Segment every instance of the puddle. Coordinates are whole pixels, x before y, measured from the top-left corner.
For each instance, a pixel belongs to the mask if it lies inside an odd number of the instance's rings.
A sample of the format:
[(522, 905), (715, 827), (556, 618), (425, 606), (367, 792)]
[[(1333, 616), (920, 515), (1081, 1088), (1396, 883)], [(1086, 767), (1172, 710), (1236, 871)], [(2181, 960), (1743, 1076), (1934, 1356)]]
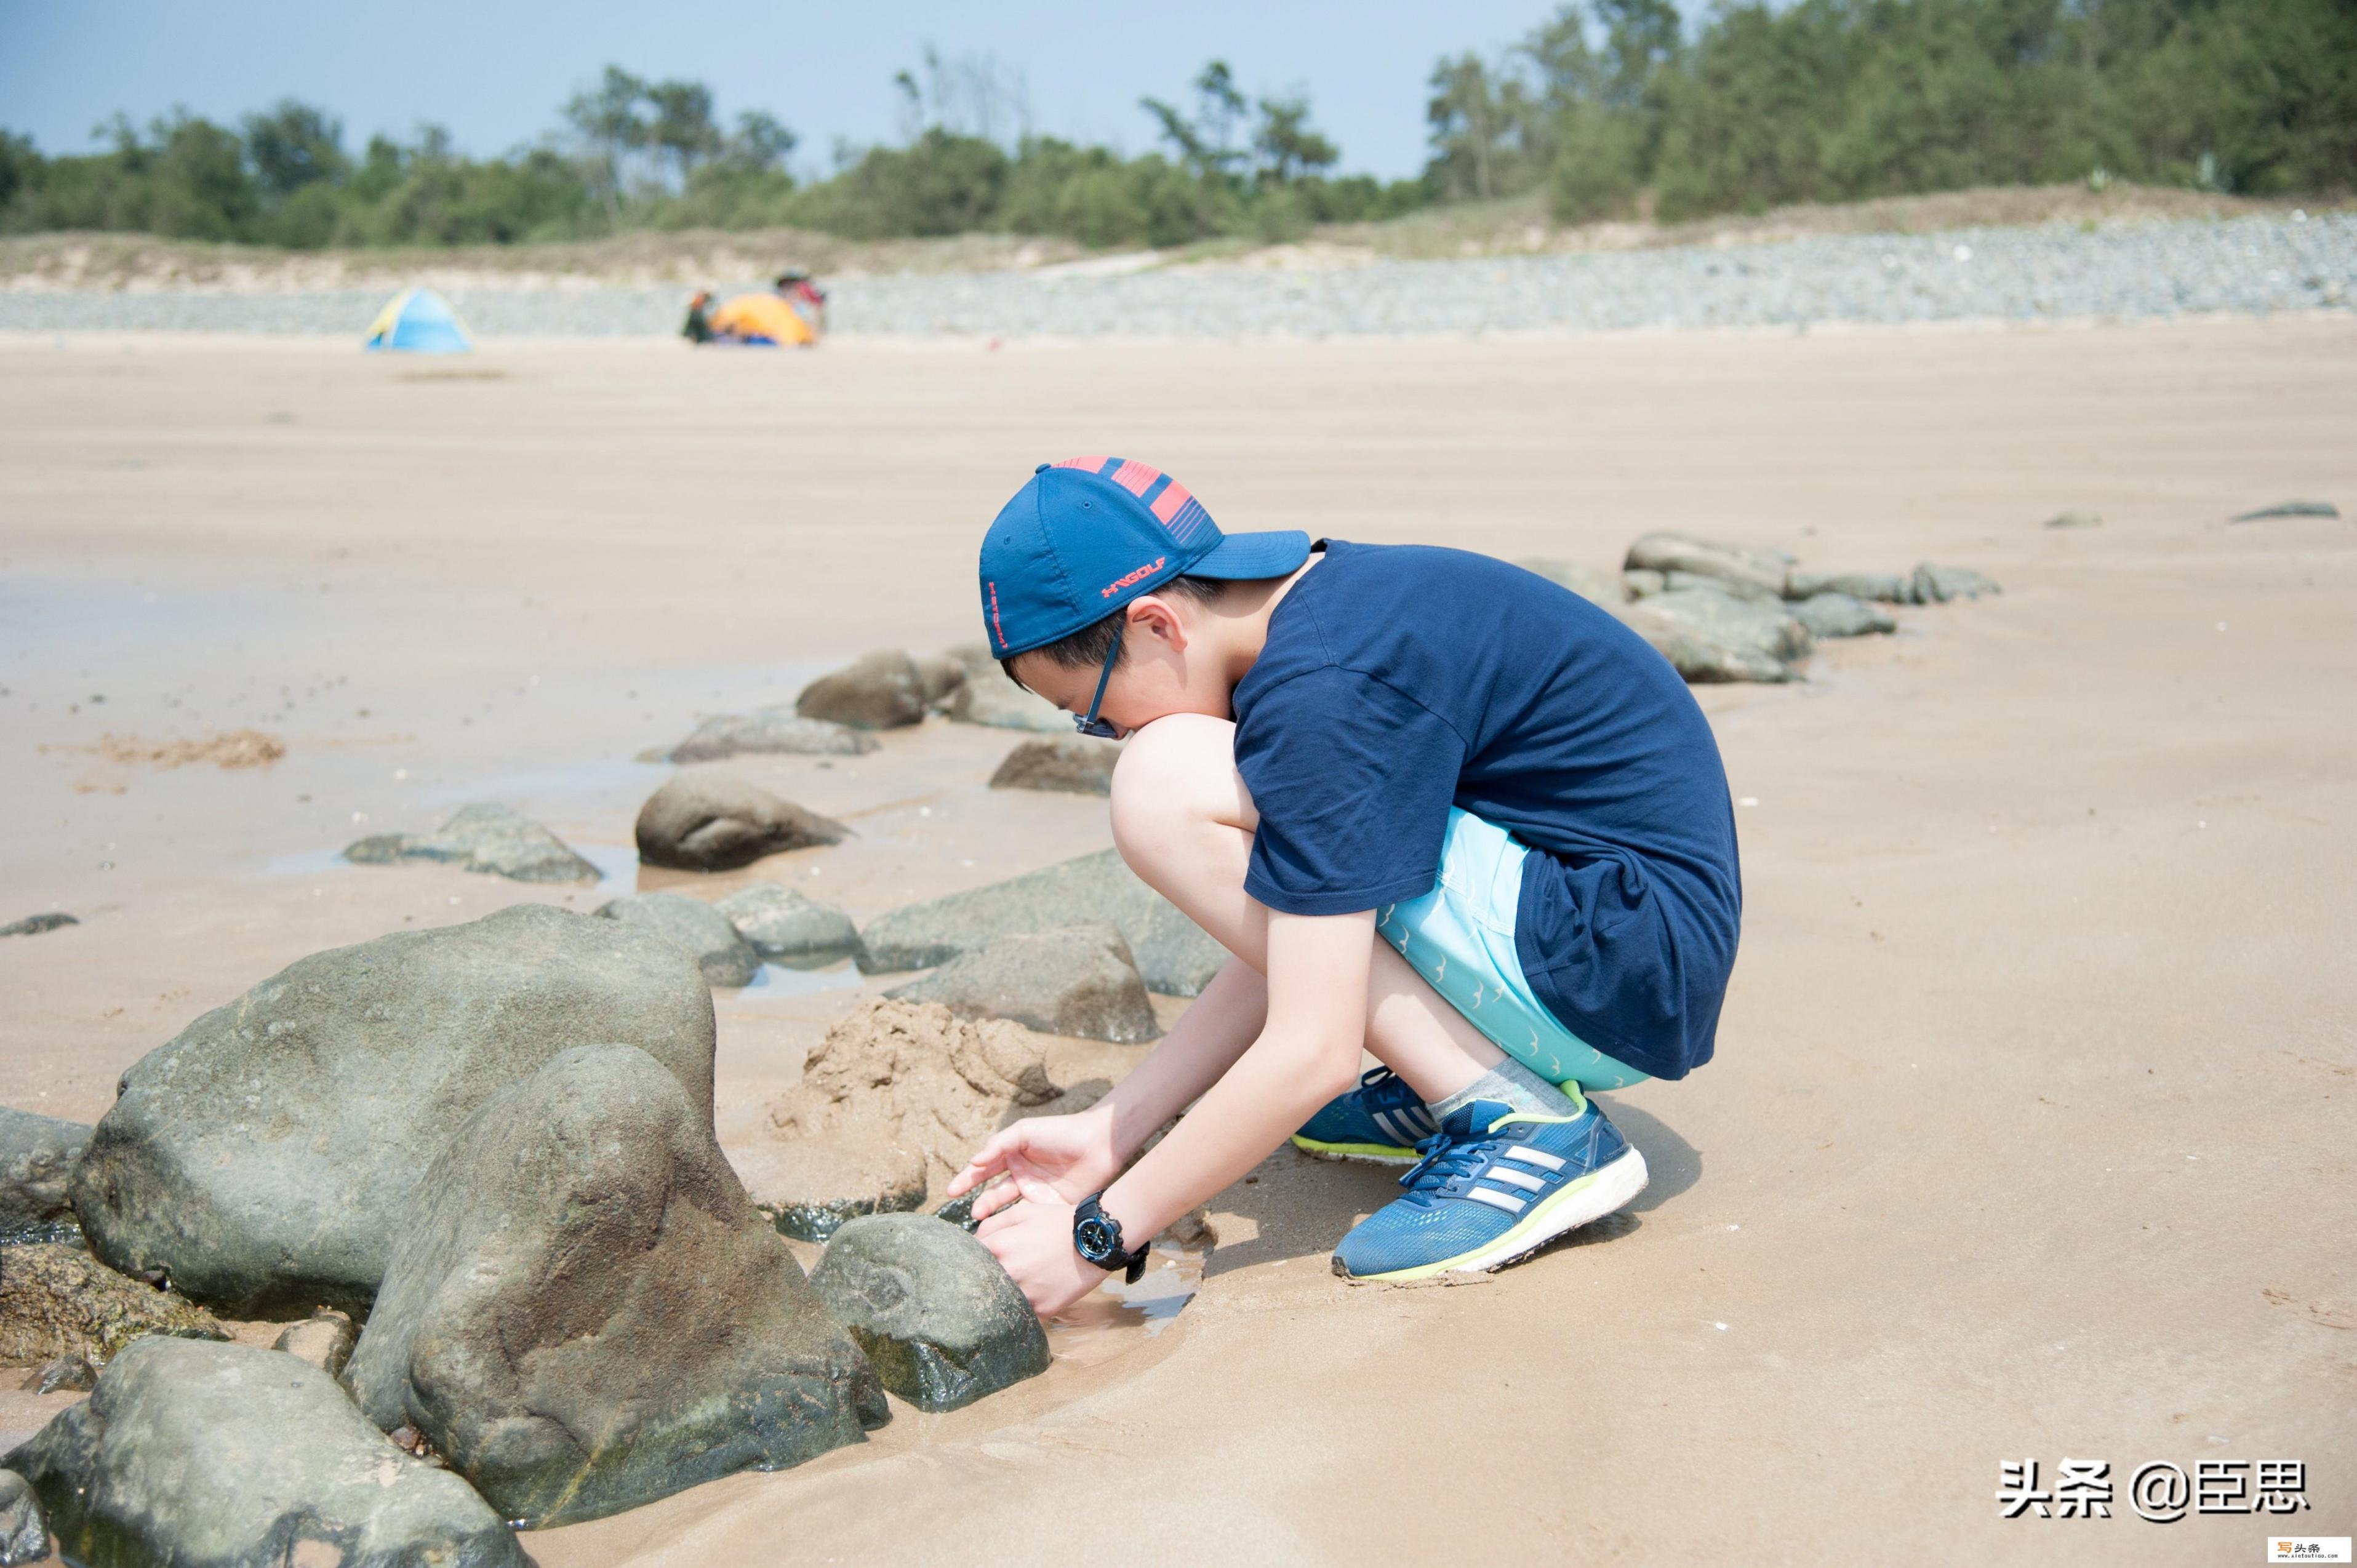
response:
[(1115, 1277), (1048, 1323), (1051, 1350), (1058, 1361), (1083, 1367), (1100, 1364), (1168, 1328), (1200, 1287), (1203, 1254), (1166, 1240), (1153, 1245), (1148, 1268), (1135, 1285)]
[(750, 1002), (776, 1001), (831, 992), (859, 989), (866, 982), (853, 962), (846, 959), (821, 969), (803, 970), (775, 963), (763, 963), (750, 983), (732, 993), (735, 999)]

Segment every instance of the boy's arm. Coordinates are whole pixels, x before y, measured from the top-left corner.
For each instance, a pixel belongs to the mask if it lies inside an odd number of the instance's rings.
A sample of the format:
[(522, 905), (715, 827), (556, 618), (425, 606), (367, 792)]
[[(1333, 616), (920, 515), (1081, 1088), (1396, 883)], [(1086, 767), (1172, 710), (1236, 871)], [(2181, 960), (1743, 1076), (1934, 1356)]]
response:
[[(1296, 916), (1272, 911), (1267, 921), (1267, 1015), (1258, 1036), (1161, 1143), (1105, 1191), (1102, 1208), (1121, 1224), (1125, 1243), (1135, 1248), (1246, 1174), (1355, 1076), (1361, 1059), (1373, 939), (1373, 911), (1337, 916)], [(1071, 1240), (1072, 1203), (1018, 1154), (1006, 1164), (1024, 1201), (989, 1216), (977, 1231), (1042, 1316), (1060, 1310), (1100, 1283), (1105, 1273), (1079, 1259)]]

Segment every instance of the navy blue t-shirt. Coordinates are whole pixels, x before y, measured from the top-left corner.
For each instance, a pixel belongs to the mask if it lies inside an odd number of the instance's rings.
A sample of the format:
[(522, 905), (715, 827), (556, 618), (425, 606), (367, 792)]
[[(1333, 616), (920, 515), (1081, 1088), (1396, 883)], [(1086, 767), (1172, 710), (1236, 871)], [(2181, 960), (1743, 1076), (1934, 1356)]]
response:
[(1498, 560), (1451, 549), (1327, 542), (1325, 557), (1297, 582), (1272, 614), (1262, 654), (1233, 693), (1235, 762), (1261, 814), (1244, 886), (1268, 908), (1304, 916), (1359, 912), (1421, 896), (1434, 886), (1450, 805), (1501, 826), (1534, 851), (1525, 862), (1515, 942), (1531, 989), (1570, 1031), (1593, 1047), (1659, 1078), (1676, 1079), (1708, 1059), (1739, 932), (1740, 888), (1735, 826), (1723, 768), (1709, 725), (1673, 666), (1611, 615), (1556, 585)]

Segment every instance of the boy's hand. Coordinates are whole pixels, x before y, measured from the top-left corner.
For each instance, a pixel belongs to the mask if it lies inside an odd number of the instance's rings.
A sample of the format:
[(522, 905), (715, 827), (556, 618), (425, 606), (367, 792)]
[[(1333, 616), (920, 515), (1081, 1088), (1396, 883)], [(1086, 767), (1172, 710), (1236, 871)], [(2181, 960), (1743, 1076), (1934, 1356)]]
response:
[[(1108, 1186), (1120, 1174), (1121, 1161), (1114, 1147), (1112, 1117), (1093, 1110), (1071, 1115), (1024, 1119), (995, 1133), (950, 1182), (944, 1197), (952, 1199), (1009, 1170), (1011, 1158), (1023, 1160), (1035, 1178), (1061, 1197), (1068, 1211), (1081, 1200)], [(972, 1209), (977, 1221), (991, 1216), (1017, 1201), (1020, 1184), (1009, 1180), (980, 1194)]]
[[(1018, 1152), (1006, 1156), (1006, 1185), (1021, 1201), (1003, 1199), (977, 1229), (977, 1236), (1019, 1287), (1035, 1312), (1043, 1319), (1065, 1309), (1099, 1286), (1109, 1273), (1080, 1258), (1073, 1242), (1074, 1199), (1066, 1197)], [(1076, 1118), (1049, 1118), (1042, 1121), (1049, 1124)]]

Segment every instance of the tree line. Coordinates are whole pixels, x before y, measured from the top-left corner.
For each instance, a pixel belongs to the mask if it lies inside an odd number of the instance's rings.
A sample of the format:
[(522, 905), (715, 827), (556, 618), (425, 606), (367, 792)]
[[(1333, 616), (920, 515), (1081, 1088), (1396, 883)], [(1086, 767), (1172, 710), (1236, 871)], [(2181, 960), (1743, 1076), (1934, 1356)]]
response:
[(1383, 219), (1432, 204), (1538, 197), (1564, 222), (1646, 213), (1665, 220), (1974, 186), (2114, 177), (2257, 194), (2346, 192), (2357, 184), (2357, 5), (2351, 0), (1800, 0), (1796, 5), (1722, 4), (1689, 27), (1670, 0), (1575, 0), (1501, 54), (1464, 53), (1436, 63), (1426, 107), (1431, 157), (1418, 177), (1390, 182), (1337, 173), (1341, 151), (1316, 127), (1306, 95), (1248, 95), (1225, 61), (1207, 63), (1182, 101), (1142, 100), (1157, 146), (1136, 156), (1031, 133), (1019, 79), (987, 59), (926, 58), (894, 79), (903, 122), (895, 144), (837, 149), (823, 177), (798, 179), (788, 166), (798, 138), (769, 112), (723, 116), (708, 86), (608, 69), (563, 106), (556, 129), (505, 156), (468, 156), (433, 126), (404, 141), (378, 134), (354, 155), (332, 113), (291, 99), (228, 126), (179, 112), (141, 126), (118, 114), (91, 153), (52, 156), (0, 129), (0, 231), (113, 230), (304, 248), (576, 239), (636, 230), (802, 226), (863, 240), (989, 231), (1068, 237), (1088, 246), (1168, 245), (1228, 234), (1280, 240), (1320, 222)]

